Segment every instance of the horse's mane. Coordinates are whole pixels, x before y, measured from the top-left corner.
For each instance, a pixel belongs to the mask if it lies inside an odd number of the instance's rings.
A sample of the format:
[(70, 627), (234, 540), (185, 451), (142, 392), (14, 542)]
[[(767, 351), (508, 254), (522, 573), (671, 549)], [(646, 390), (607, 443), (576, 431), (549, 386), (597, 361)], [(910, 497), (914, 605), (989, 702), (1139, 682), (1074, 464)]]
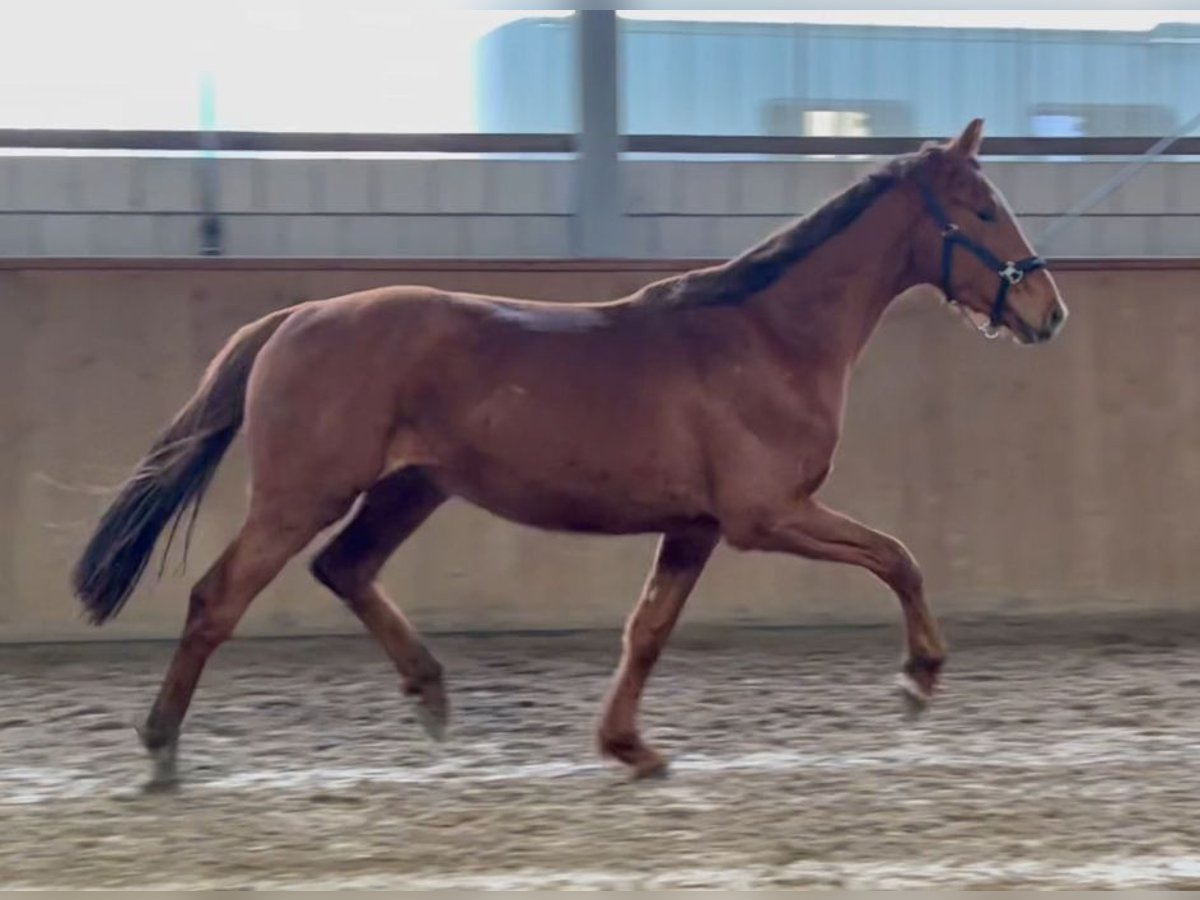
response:
[(812, 212), (790, 223), (742, 254), (720, 265), (691, 271), (650, 284), (634, 297), (635, 302), (652, 305), (703, 306), (737, 304), (774, 283), (786, 270), (809, 255), (824, 243), (847, 228), (881, 196), (907, 176), (929, 154), (927, 150), (894, 158)]

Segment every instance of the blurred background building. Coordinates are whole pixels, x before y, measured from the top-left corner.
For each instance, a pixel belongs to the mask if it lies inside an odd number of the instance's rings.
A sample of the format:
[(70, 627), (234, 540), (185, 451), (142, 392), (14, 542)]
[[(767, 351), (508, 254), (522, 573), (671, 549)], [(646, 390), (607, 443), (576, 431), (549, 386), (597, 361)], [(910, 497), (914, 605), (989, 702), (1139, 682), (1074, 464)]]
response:
[[(867, 137), (949, 134), (975, 115), (986, 116), (991, 135), (1057, 137), (1163, 135), (1195, 113), (1194, 84), (1200, 82), (1200, 25), (1162, 22), (1143, 30), (883, 26), (794, 22), (669, 21), (632, 19), (621, 22), (621, 123), (626, 133)], [(499, 27), (481, 39), (478, 81), (479, 121), (486, 132), (551, 132), (569, 130), (575, 117), (571, 21), (562, 19), (524, 18)]]
[[(700, 258), (730, 255), (792, 216), (803, 213), (909, 139), (950, 135), (975, 115), (987, 117), (993, 175), (1033, 232), (1114, 174), (1121, 161), (1189, 120), (1200, 75), (1200, 16), (1188, 11), (1022, 11), (1018, 28), (1004, 11), (623, 13), (600, 25), (586, 66), (579, 17), (568, 13), (409, 9), (370, 0), (339, 8), (309, 0), (239, 4), (220, 0), (185, 12), (138, 0), (89, 5), (51, 0), (14, 7), (14, 46), (0, 64), (0, 254), (11, 256), (488, 257), (638, 256)], [(1173, 256), (1200, 254), (1200, 190), (1192, 186), (1193, 140), (1184, 140), (1045, 249), (1055, 256)], [(582, 97), (599, 101), (600, 117), (584, 123)], [(610, 129), (603, 109), (610, 100), (618, 111)]]

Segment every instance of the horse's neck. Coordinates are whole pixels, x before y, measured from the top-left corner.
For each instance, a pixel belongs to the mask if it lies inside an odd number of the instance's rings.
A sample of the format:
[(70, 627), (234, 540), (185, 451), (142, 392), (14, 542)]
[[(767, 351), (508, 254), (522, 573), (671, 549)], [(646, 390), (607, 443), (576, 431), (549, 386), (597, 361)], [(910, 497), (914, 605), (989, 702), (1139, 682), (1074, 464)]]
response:
[(797, 344), (798, 353), (820, 347), (821, 357), (844, 359), (846, 366), (853, 366), (892, 299), (915, 284), (910, 271), (912, 230), (919, 216), (906, 192), (898, 187), (878, 199), (852, 224), (791, 267), (756, 303), (757, 310), (782, 341)]

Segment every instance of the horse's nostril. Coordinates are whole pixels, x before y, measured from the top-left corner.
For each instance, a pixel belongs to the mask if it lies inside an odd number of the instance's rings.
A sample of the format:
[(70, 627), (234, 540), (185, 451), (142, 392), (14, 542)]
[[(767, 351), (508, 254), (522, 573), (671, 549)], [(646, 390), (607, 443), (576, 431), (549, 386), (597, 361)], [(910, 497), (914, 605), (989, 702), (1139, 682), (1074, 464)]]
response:
[(1061, 325), (1065, 317), (1061, 306), (1056, 306), (1051, 312), (1049, 321), (1051, 326), (1052, 327), (1056, 328)]

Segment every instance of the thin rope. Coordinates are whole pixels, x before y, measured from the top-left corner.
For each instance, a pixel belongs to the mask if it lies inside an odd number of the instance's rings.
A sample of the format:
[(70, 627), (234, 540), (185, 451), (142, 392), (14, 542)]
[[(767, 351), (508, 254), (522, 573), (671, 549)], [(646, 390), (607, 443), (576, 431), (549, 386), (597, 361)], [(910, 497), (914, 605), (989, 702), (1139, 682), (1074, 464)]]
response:
[(1131, 161), (1111, 179), (1086, 196), (1048, 225), (1036, 239), (1035, 244), (1041, 250), (1077, 219), (1089, 210), (1112, 194), (1130, 180), (1147, 165), (1160, 156), (1168, 147), (1200, 126), (1200, 112), (1175, 131), (1162, 138), (1145, 151), (1141, 156)]

